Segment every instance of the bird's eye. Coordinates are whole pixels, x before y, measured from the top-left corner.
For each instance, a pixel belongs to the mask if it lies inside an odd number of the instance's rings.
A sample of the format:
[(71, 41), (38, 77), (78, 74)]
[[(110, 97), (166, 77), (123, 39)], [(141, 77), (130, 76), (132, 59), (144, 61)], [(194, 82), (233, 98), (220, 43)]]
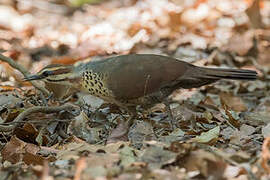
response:
[(49, 76), (49, 72), (48, 71), (45, 71), (41, 74), (45, 77), (48, 77)]

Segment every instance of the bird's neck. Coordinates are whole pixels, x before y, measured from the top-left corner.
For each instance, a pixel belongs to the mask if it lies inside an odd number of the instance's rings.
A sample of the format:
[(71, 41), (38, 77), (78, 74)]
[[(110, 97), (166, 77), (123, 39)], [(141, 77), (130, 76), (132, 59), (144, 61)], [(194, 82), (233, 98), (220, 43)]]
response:
[[(69, 66), (61, 68), (62, 73), (63, 72), (65, 73), (61, 74), (58, 74), (59, 77), (57, 78), (46, 79), (44, 82), (47, 89), (51, 91), (57, 99), (62, 99), (62, 97), (66, 97), (75, 91), (80, 91), (81, 87), (82, 76), (80, 72), (76, 68)], [(59, 73), (60, 71), (60, 70), (58, 71)]]

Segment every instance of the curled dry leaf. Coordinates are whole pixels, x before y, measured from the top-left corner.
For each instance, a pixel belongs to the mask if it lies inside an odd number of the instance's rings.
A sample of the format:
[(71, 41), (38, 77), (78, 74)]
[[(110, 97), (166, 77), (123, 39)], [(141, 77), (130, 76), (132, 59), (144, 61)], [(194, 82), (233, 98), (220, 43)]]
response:
[(23, 101), (19, 98), (10, 93), (0, 94), (0, 115), (2, 119), (3, 119), (5, 123), (10, 122), (16, 118), (21, 111), (23, 109), (21, 109), (24, 105)]
[(225, 111), (225, 113), (228, 118), (229, 123), (235, 127), (236, 128), (240, 128), (241, 123), (240, 125), (240, 123), (238, 114), (234, 111), (230, 110), (228, 110), (228, 106), (226, 104), (222, 103), (223, 107)]
[(220, 126), (218, 126), (206, 132), (204, 132), (200, 135), (194, 138), (193, 141), (196, 142), (208, 144), (212, 144), (217, 141), (220, 133)]

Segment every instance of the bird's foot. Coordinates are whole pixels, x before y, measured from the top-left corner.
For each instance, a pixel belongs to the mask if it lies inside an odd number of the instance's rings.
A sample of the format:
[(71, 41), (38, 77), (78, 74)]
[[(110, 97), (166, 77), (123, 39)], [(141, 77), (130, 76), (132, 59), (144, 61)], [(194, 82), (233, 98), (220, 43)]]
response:
[[(176, 120), (172, 115), (168, 115), (169, 117), (169, 122), (170, 128), (173, 132), (176, 128), (178, 128), (176, 121)], [(170, 113), (169, 112), (169, 114), (170, 114)]]
[(177, 128), (177, 124), (176, 126), (177, 123), (176, 120), (173, 116), (172, 112), (170, 108), (170, 105), (168, 101), (164, 101), (166, 102), (163, 104), (165, 104), (165, 108), (168, 115), (170, 128), (172, 131)]

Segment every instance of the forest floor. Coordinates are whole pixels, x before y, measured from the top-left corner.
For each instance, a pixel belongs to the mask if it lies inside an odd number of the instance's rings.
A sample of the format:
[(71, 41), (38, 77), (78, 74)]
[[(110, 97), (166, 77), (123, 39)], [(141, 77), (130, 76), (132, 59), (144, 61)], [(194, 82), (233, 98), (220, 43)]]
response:
[[(222, 179), (245, 180), (270, 179), (270, 80), (270, 1), (264, 0), (185, 0), (181, 1), (173, 0), (108, 0), (93, 4), (86, 4), (76, 8), (71, 6), (68, 1), (26, 0), (3, 0), (0, 6), (0, 66), (0, 149), (0, 180), (13, 179), (40, 179), (44, 180), (95, 179), (99, 180), (112, 179), (126, 180), (131, 179), (165, 179), (169, 180), (180, 179)], [(169, 125), (169, 119), (163, 104), (159, 104), (147, 112), (138, 110), (138, 114), (127, 135), (119, 137), (123, 130), (122, 121), (129, 116), (111, 104), (95, 97), (76, 94), (66, 101), (60, 101), (49, 98), (41, 82), (36, 82), (37, 86), (41, 86), (42, 92), (23, 80), (24, 75), (37, 72), (48, 64), (72, 64), (88, 60), (129, 53), (142, 53), (161, 54), (177, 58), (199, 66), (209, 66), (227, 68), (241, 68), (255, 70), (258, 74), (258, 81), (232, 81), (224, 80), (200, 88), (184, 90), (178, 89), (170, 96), (175, 102), (170, 104), (173, 115), (178, 121), (178, 127), (172, 131)]]

